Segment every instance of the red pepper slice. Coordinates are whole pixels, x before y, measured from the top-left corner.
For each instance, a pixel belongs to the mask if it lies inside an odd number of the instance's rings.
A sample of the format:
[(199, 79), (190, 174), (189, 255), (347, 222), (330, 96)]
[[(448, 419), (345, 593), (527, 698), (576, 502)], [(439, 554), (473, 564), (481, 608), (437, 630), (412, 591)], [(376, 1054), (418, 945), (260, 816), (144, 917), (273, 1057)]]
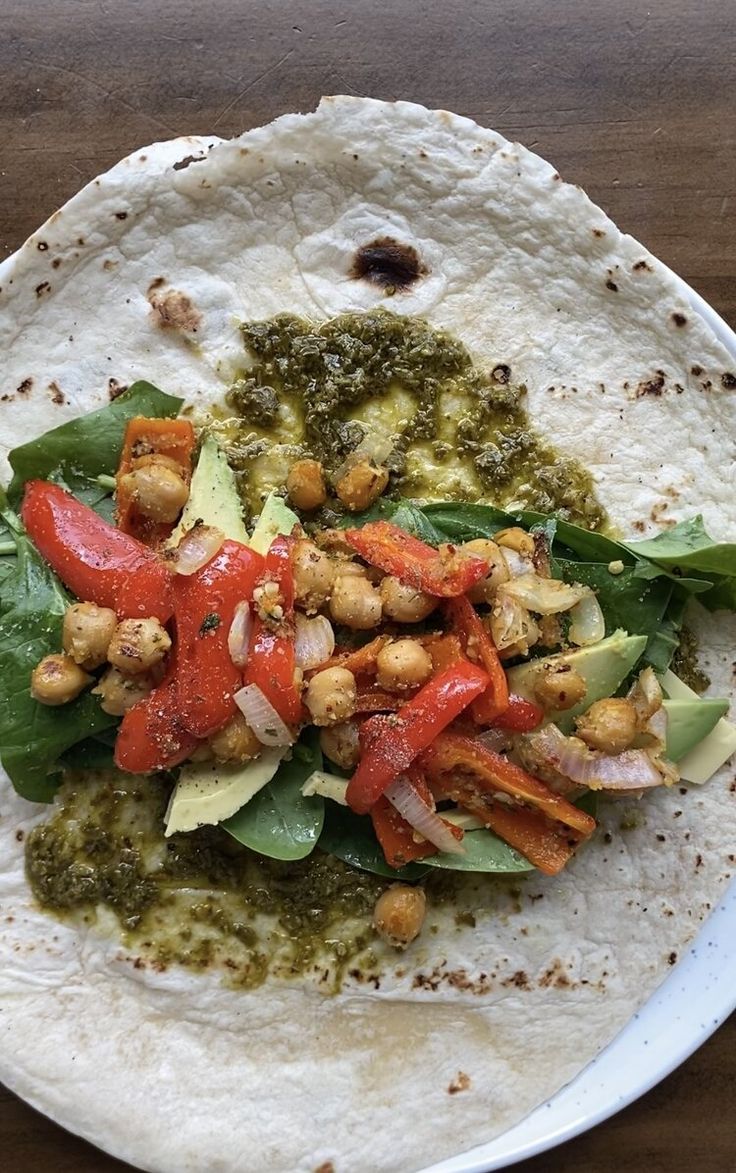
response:
[(191, 461), (195, 440), (194, 430), (190, 421), (183, 419), (162, 419), (137, 416), (127, 423), (117, 476), (116, 505), (118, 528), (148, 544), (153, 545), (161, 543), (173, 530), (173, 525), (154, 522), (138, 511), (134, 497), (123, 478), (137, 466), (141, 459), (155, 454), (174, 461), (182, 478), (188, 484), (191, 478)]
[(278, 535), (272, 542), (265, 559), (265, 569), (259, 585), (264, 586), (268, 583), (276, 583), (278, 590), (278, 600), (282, 613), (278, 619), (265, 620), (256, 615), (252, 634), (248, 659), (243, 676), (243, 685), (254, 684), (258, 686), (286, 724), (294, 724), (303, 719), (304, 713), (299, 690), (295, 682), (296, 664), (293, 619), (294, 585), (291, 555), (295, 539)]
[(387, 635), (379, 635), (361, 647), (354, 650), (342, 649), (338, 647), (332, 657), (315, 671), (321, 671), (327, 668), (341, 666), (358, 676), (376, 672), (376, 662), (378, 654), (390, 641), (391, 637)]
[[(538, 727), (544, 718), (544, 711), (540, 706), (512, 693), (509, 697), (509, 706), (503, 713), (493, 719), (492, 723), (494, 727), (515, 732), (528, 732)], [(485, 697), (481, 697), (477, 703), (482, 703)]]
[[(382, 795), (370, 810), (373, 826), (388, 865), (398, 869), (410, 862), (430, 856), (437, 853), (437, 848), (431, 843), (425, 840), (416, 841), (414, 829), (399, 813), (393, 805)], [(424, 774), (414, 763), (406, 772), (407, 779), (428, 807), (434, 810), (434, 803)], [(446, 823), (456, 839), (461, 840), (464, 832), (459, 828)]]
[(164, 680), (147, 696), (125, 713), (118, 731), (114, 753), (115, 764), (121, 770), (136, 774), (174, 767), (190, 757), (198, 744), (198, 739), (184, 727), (180, 719), (178, 694), (176, 686), (176, 662), (173, 656)]
[(406, 699), (390, 693), (377, 687), (359, 687), (356, 700), (355, 713), (391, 712), (400, 709)]
[(509, 699), (507, 679), (497, 651), (489, 633), (469, 600), (463, 596), (448, 601), (445, 605), (446, 612), (463, 643), (465, 651), (470, 659), (481, 664), (491, 678), (488, 688), (474, 703), (471, 710), (474, 720), (481, 725), (491, 723), (508, 708)]
[(204, 738), (223, 726), (235, 715), (237, 708), (232, 695), (240, 688), (243, 671), (232, 663), (228, 647), (228, 636), (237, 605), (242, 601), (250, 602), (256, 582), (263, 569), (263, 557), (255, 551), (233, 540), (226, 540), (216, 555), (192, 576), (177, 576), (174, 588), (174, 599), (177, 639), (177, 661), (176, 688), (182, 724), (196, 737)]
[(173, 612), (172, 575), (153, 551), (129, 535), (123, 533), (60, 487), (48, 482), (33, 480), (26, 484), (21, 514), (27, 532), (42, 555), (65, 584), (79, 599), (114, 609), (119, 618), (154, 617), (165, 623)]
[(466, 658), (463, 649), (461, 642), (457, 635), (453, 633), (433, 635), (424, 641), (424, 646), (431, 658), (434, 670), (439, 671)]
[(406, 702), (395, 715), (370, 717), (360, 729), (362, 756), (355, 773), (348, 783), (347, 804), (359, 814), (367, 813), (388, 786), (434, 739), (453, 720), (488, 686), (488, 675), (468, 661), (451, 666), (429, 680), (412, 699)]
[(430, 595), (448, 598), (463, 594), (488, 574), (489, 560), (459, 551), (455, 546), (448, 545), (437, 550), (416, 538), (392, 523), (385, 521), (368, 522), (363, 528), (346, 530), (345, 538), (365, 561), (397, 577), (403, 582)]
[[(596, 825), (595, 820), (516, 765), (472, 739), (446, 731), (422, 755), (420, 764), (425, 768), (435, 793), (440, 792), (477, 816), (488, 827), (517, 849), (545, 874), (555, 875), (564, 867), (579, 844), (592, 833)], [(508, 800), (499, 802), (498, 793), (508, 796)]]

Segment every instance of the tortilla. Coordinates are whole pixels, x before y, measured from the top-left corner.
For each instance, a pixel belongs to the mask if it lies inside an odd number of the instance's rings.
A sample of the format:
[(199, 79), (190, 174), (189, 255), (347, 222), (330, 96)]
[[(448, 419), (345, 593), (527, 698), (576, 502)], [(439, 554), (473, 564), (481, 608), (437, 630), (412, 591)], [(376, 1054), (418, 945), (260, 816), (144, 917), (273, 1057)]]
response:
[[(325, 99), (313, 115), (290, 115), (228, 143), (209, 138), (181, 139), (144, 148), (89, 185), (0, 267), (0, 315), (5, 357), (1, 394), (3, 481), (7, 476), (6, 451), (52, 425), (101, 405), (121, 386), (143, 377), (202, 406), (220, 399), (243, 354), (236, 321), (288, 311), (315, 318), (377, 305), (425, 317), (465, 341), (480, 365), (506, 364), (528, 389), (530, 414), (542, 433), (590, 468), (614, 525), (635, 538), (699, 511), (716, 539), (734, 531), (736, 503), (722, 496), (722, 470), (733, 462), (735, 365), (667, 270), (538, 157), (465, 119), (412, 105), (343, 97)], [(194, 1170), (410, 1170), (497, 1136), (575, 1075), (611, 1039), (669, 972), (730, 878), (736, 807), (726, 767), (700, 791), (662, 790), (646, 800), (645, 821), (622, 836), (620, 807), (604, 810), (599, 838), (558, 877), (497, 886), (492, 907), (469, 929), (445, 913), (404, 958), (385, 955), (378, 989), (348, 977), (339, 996), (325, 998), (315, 983), (270, 982), (251, 993), (231, 990), (216, 975), (136, 967), (114, 933), (80, 932), (43, 914), (32, 902), (23, 871), (23, 835), (48, 813), (18, 798), (5, 780), (0, 793), (0, 1078), (37, 1108), (101, 1147), (147, 1170)], [(733, 621), (698, 611), (695, 619), (714, 693), (729, 693)]]

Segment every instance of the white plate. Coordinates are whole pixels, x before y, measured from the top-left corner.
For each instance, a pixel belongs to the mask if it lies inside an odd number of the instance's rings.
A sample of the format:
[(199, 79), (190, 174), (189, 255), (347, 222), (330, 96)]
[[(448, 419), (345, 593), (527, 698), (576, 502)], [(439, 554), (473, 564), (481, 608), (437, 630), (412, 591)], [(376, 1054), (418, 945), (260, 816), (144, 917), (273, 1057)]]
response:
[[(736, 879), (729, 887), (722, 902), (706, 922), (686, 956), (620, 1034), (576, 1079), (498, 1139), (428, 1168), (424, 1173), (489, 1173), (546, 1151), (602, 1122), (649, 1090), (692, 1054), (736, 1008)], [(672, 274), (695, 311), (706, 320), (719, 340), (736, 357), (736, 334), (702, 298), (676, 275)]]

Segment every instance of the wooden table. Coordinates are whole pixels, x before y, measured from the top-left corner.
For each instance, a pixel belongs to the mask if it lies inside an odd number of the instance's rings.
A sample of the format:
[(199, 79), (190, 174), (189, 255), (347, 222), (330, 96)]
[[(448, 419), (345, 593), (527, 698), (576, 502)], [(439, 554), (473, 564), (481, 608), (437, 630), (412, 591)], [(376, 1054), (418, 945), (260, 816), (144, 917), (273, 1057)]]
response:
[[(614, 0), (382, 0), (309, 0), (213, 0), (198, 6), (162, 0), (4, 0), (0, 44), (0, 246), (8, 254), (82, 184), (138, 146), (184, 133), (232, 135), (286, 111), (311, 109), (321, 94), (343, 92), (413, 100), (467, 114), (540, 152), (705, 296), (736, 326), (736, 98), (733, 0)], [(520, 1173), (617, 1173), (621, 1169), (662, 1173), (696, 1167), (706, 1173), (731, 1173), (736, 1167), (732, 1090), (736, 1084), (736, 1022), (733, 1018), (682, 1068), (633, 1106), (587, 1135), (517, 1167)], [(60, 1130), (8, 1094), (0, 1092), (0, 1164), (5, 1172), (106, 1173), (127, 1168)]]

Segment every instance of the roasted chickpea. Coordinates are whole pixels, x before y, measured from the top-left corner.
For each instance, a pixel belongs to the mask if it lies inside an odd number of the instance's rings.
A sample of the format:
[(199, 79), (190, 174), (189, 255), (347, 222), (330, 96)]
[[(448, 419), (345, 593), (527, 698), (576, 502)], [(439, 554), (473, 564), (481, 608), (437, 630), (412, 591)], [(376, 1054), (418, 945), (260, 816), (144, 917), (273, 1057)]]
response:
[(322, 729), (320, 733), (320, 745), (323, 753), (329, 760), (342, 769), (351, 770), (356, 766), (360, 758), (360, 748), (357, 725), (351, 721), (336, 724)]
[(189, 487), (181, 476), (166, 464), (157, 461), (134, 469), (120, 478), (120, 487), (130, 493), (139, 511), (147, 518), (156, 523), (174, 523), (189, 498)]
[(286, 481), (286, 488), (292, 503), (298, 510), (311, 511), (324, 504), (327, 495), (323, 468), (320, 462), (312, 459), (304, 459), (296, 462), (289, 471)]
[(162, 660), (171, 647), (171, 639), (162, 624), (155, 618), (123, 619), (117, 626), (108, 649), (109, 662), (129, 676), (147, 672)]
[(117, 624), (117, 618), (113, 609), (100, 607), (90, 602), (74, 603), (66, 609), (63, 622), (62, 641), (63, 650), (81, 667), (87, 670), (97, 668), (106, 661), (108, 648)]
[(547, 711), (568, 710), (584, 699), (587, 689), (585, 680), (574, 668), (567, 664), (557, 664), (543, 665), (533, 687), (535, 698)]
[(402, 884), (392, 884), (377, 900), (373, 915), (373, 926), (380, 937), (389, 944), (400, 949), (406, 948), (420, 933), (426, 915), (426, 897), (423, 889)]
[(310, 713), (313, 723), (318, 726), (327, 726), (346, 721), (354, 713), (357, 697), (356, 679), (349, 670), (338, 667), (326, 669), (315, 674), (311, 679), (304, 695), (304, 701)]
[(532, 558), (535, 551), (534, 537), (526, 531), (519, 527), (510, 527), (496, 533), (495, 540), (498, 545), (512, 550), (525, 558)]
[(419, 590), (403, 582), (395, 576), (387, 575), (381, 580), (380, 589), (384, 615), (400, 623), (412, 623), (421, 621), (434, 611), (438, 604), (438, 599)]
[(425, 682), (431, 674), (433, 666), (430, 654), (415, 640), (407, 638), (394, 641), (382, 648), (376, 657), (377, 675), (377, 682), (380, 687), (389, 691), (400, 691), (417, 687)]
[(296, 602), (309, 614), (313, 614), (327, 601), (333, 588), (337, 571), (337, 565), (334, 560), (317, 548), (315, 544), (308, 540), (300, 540), (295, 544), (292, 562)]
[(368, 508), (383, 492), (388, 484), (389, 474), (387, 469), (364, 458), (356, 463), (340, 478), (335, 487), (338, 498), (351, 512), (359, 512)]
[(76, 698), (92, 679), (69, 655), (52, 654), (43, 658), (33, 670), (31, 678), (31, 694), (34, 699), (47, 706), (57, 706), (65, 704)]
[(116, 716), (121, 716), (151, 692), (154, 686), (153, 678), (145, 675), (127, 676), (115, 667), (110, 667), (102, 676), (92, 693), (101, 697), (100, 706), (104, 712)]
[(496, 542), (485, 539), (475, 539), (462, 545), (461, 550), (481, 557), (488, 560), (490, 565), (488, 576), (473, 586), (468, 593), (468, 598), (474, 603), (492, 603), (498, 586), (508, 581), (510, 576), (508, 566), (502, 550)]
[(637, 720), (636, 711), (630, 701), (624, 698), (608, 698), (593, 703), (586, 713), (576, 719), (577, 735), (592, 748), (614, 755), (620, 753), (630, 745), (636, 735), (637, 729)]
[(209, 738), (209, 746), (215, 759), (224, 763), (244, 763), (258, 756), (263, 747), (241, 713), (237, 713), (228, 723)]
[(367, 630), (378, 625), (382, 616), (382, 605), (380, 592), (363, 576), (346, 576), (338, 572), (329, 605), (330, 614), (334, 622), (358, 630)]

